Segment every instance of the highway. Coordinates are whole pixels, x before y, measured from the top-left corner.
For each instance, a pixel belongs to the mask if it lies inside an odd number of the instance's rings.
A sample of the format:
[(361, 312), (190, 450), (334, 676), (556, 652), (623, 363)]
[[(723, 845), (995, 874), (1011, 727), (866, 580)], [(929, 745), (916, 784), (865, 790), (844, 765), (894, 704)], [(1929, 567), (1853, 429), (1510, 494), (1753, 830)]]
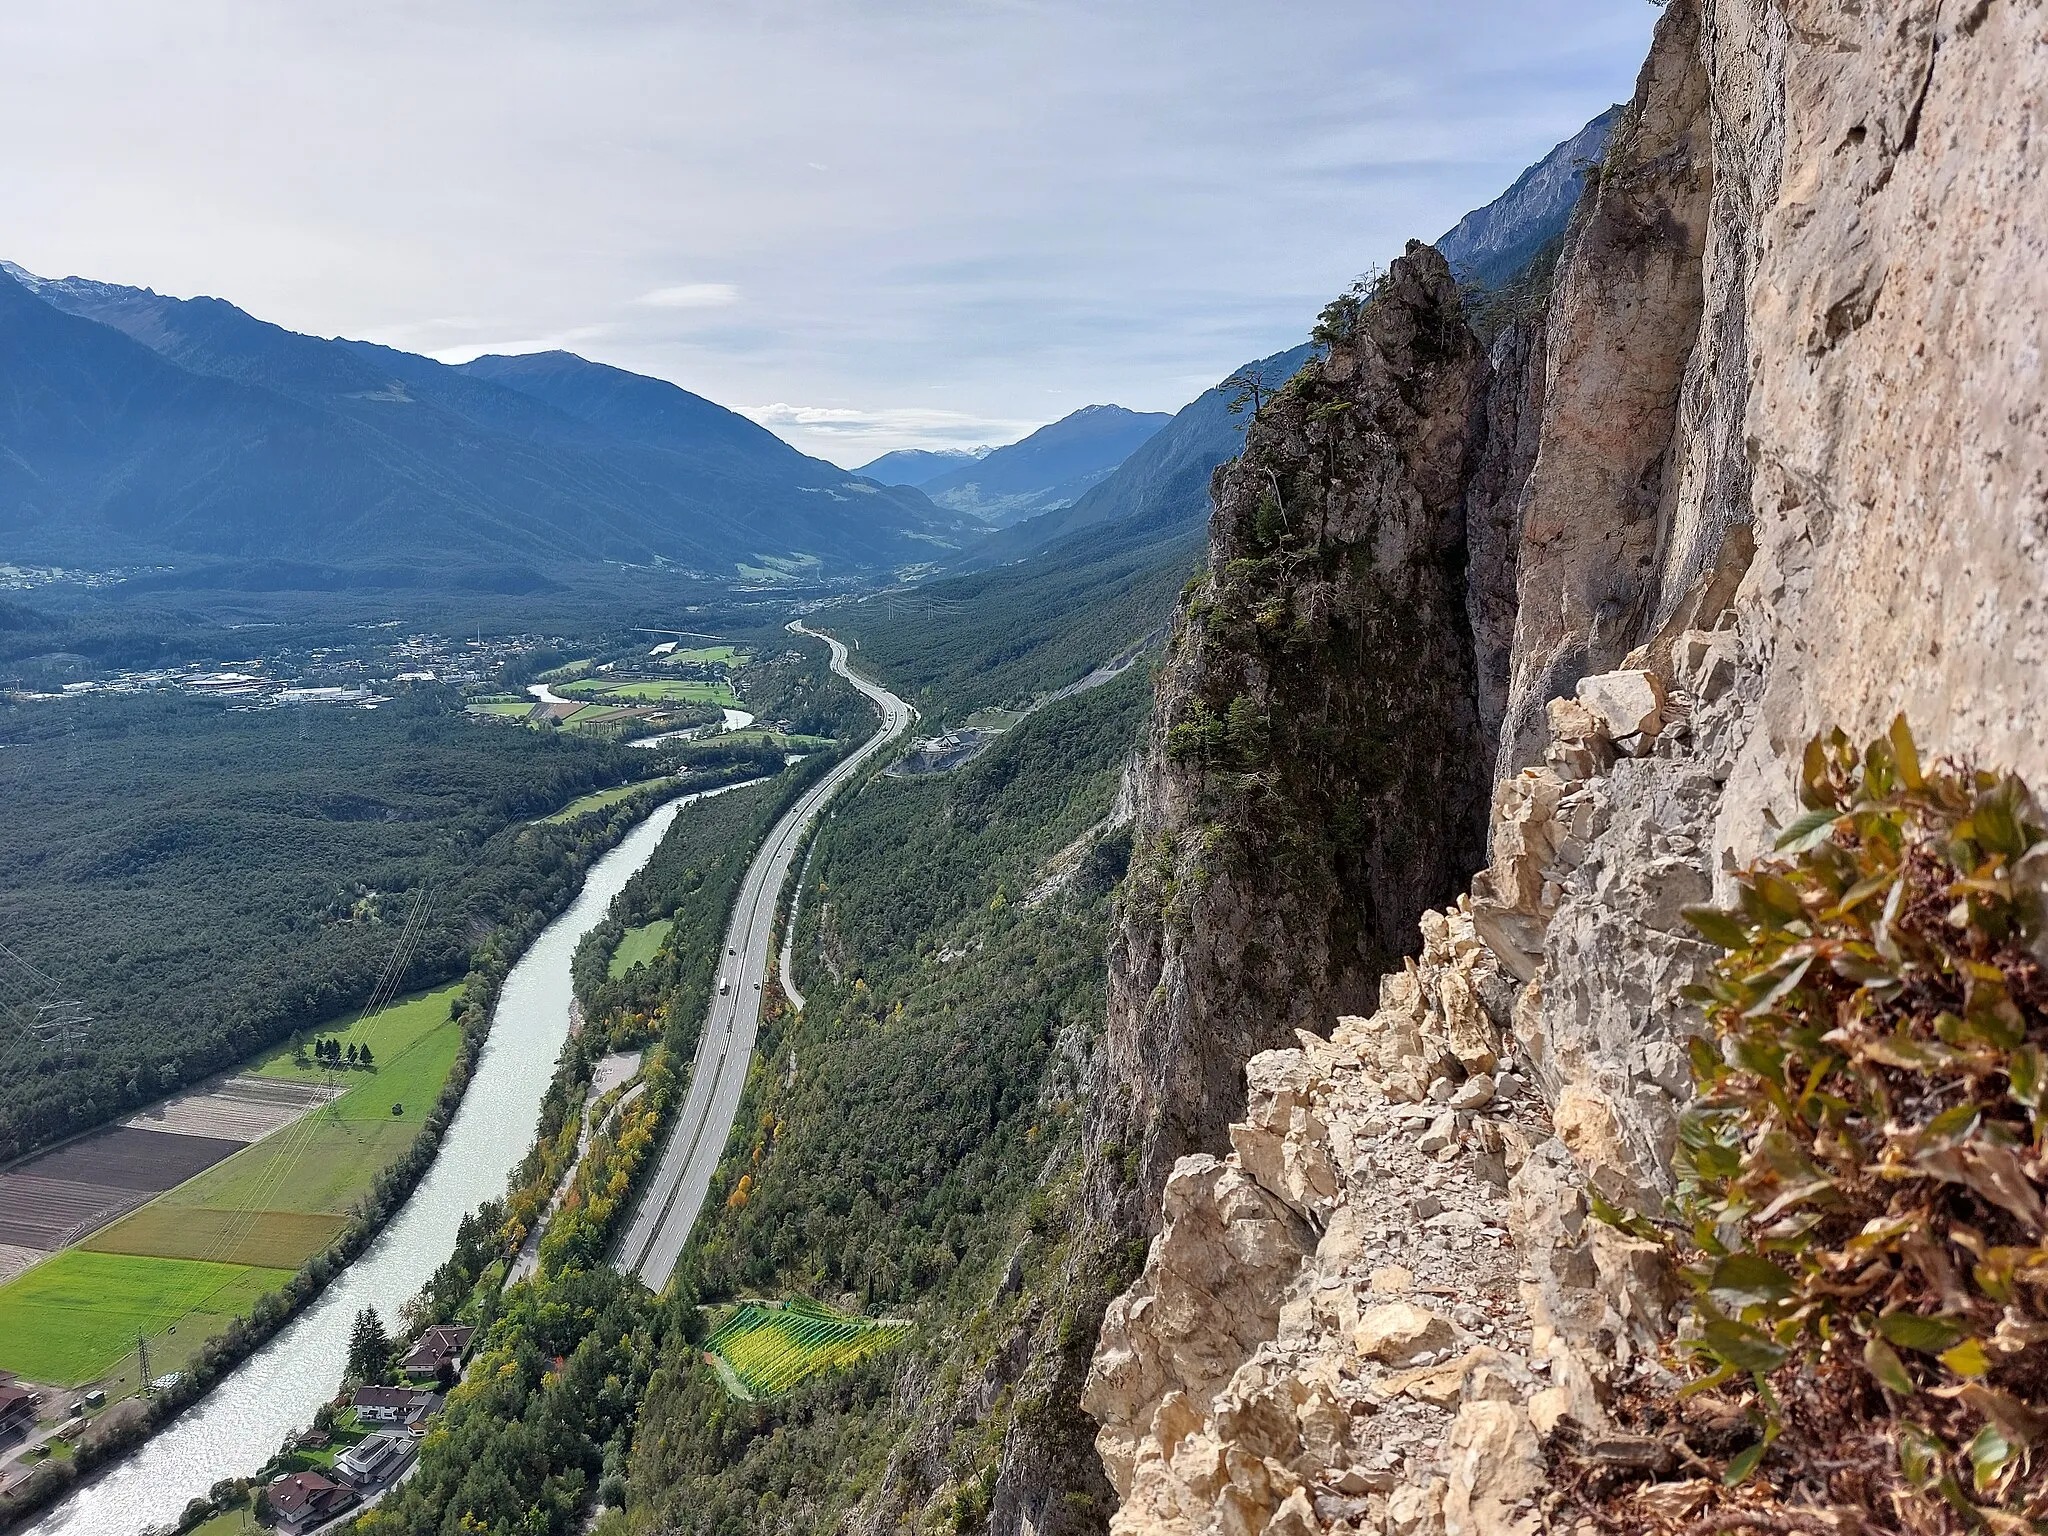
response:
[(789, 629), (826, 640), (832, 651), (831, 668), (878, 705), (884, 718), (879, 729), (865, 744), (813, 786), (775, 826), (749, 868), (724, 941), (726, 948), (718, 973), (727, 990), (714, 992), (693, 1067), (686, 1101), (654, 1178), (645, 1191), (614, 1263), (658, 1292), (668, 1284), (701, 1207), (735, 1119), (757, 1035), (765, 981), (771, 961), (770, 938), (778, 898), (804, 833), (838, 789), (907, 729), (915, 713), (905, 701), (850, 672), (844, 644), (797, 621)]

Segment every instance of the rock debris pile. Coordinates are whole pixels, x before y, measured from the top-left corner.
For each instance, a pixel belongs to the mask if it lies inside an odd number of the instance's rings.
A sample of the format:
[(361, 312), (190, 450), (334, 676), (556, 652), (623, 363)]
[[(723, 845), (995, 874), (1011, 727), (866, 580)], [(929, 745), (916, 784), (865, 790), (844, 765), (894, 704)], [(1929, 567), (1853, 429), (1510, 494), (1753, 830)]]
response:
[[(1111, 1304), (1082, 1401), (1101, 1426), (1098, 1445), (1121, 1500), (1114, 1532), (1297, 1536), (1526, 1536), (1545, 1527), (1545, 1437), (1569, 1417), (1617, 1457), (1650, 1450), (1608, 1433), (1602, 1404), (1630, 1378), (1661, 1374), (1655, 1355), (1675, 1300), (1655, 1249), (1591, 1218), (1587, 1182), (1635, 1188), (1631, 1140), (1660, 1133), (1684, 1094), (1683, 1053), (1644, 1052), (1641, 1080), (1593, 1087), (1561, 1060), (1574, 1051), (1570, 1019), (1552, 1021), (1542, 982), (1548, 930), (1593, 896), (1607, 839), (1643, 837), (1642, 794), (1608, 778), (1633, 755), (1664, 751), (1659, 793), (1691, 771), (1693, 694), (1634, 668), (1593, 678), (1550, 709), (1547, 761), (1503, 785), (1495, 806), (1495, 860), (1456, 907), (1423, 915), (1421, 957), (1382, 979), (1377, 1010), (1249, 1061), (1247, 1117), (1230, 1127), (1231, 1154), (1182, 1157), (1165, 1185), (1162, 1225), (1137, 1285)], [(1709, 889), (1704, 867), (1682, 862), (1686, 901)], [(1666, 983), (1691, 967), (1675, 953)]]

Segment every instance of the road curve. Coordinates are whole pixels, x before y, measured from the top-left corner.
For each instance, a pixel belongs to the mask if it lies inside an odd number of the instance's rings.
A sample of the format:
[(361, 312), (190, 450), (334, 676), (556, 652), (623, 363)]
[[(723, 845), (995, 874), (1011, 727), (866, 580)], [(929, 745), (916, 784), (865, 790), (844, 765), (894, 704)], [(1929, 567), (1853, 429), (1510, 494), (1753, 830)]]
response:
[(718, 974), (731, 988), (714, 994), (694, 1063), (687, 1098), (655, 1176), (644, 1193), (615, 1261), (622, 1271), (637, 1275), (658, 1293), (669, 1281), (702, 1205), (737, 1113), (756, 1037), (770, 957), (770, 936), (778, 898), (804, 833), (836, 791), (907, 728), (915, 713), (905, 701), (852, 673), (844, 644), (797, 621), (789, 629), (826, 640), (832, 651), (831, 668), (879, 706), (883, 716), (881, 727), (865, 744), (810, 789), (774, 827), (749, 868), (726, 935)]
[(805, 1000), (797, 986), (793, 973), (793, 953), (795, 942), (795, 933), (800, 905), (801, 887), (808, 870), (809, 858), (807, 854), (805, 869), (799, 873), (796, 889), (792, 892), (792, 901), (780, 948), (779, 973), (782, 991), (793, 1008), (800, 1013), (806, 1006)]

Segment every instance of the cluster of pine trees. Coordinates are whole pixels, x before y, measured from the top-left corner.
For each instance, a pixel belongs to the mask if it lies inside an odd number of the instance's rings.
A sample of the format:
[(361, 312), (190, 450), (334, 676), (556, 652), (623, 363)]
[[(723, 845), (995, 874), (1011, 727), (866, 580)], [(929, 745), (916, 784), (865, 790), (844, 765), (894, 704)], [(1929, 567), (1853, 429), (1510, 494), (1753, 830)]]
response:
[(312, 1054), (315, 1061), (331, 1066), (374, 1068), (375, 1062), (373, 1051), (368, 1043), (348, 1043), (344, 1049), (343, 1041), (330, 1037), (319, 1037), (312, 1042)]

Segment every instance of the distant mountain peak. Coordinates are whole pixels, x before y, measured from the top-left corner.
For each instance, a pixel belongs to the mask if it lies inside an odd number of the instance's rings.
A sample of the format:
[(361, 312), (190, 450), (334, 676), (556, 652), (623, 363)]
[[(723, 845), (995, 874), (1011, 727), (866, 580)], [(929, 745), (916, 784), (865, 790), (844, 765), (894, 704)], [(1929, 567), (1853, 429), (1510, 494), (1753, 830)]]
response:
[(1138, 412), (1115, 404), (1096, 404), (1080, 408), (1013, 443), (919, 483), (919, 487), (939, 505), (978, 517), (998, 527), (1070, 505), (1112, 472), (1173, 418), (1168, 414)]
[(915, 487), (968, 463), (984, 458), (994, 450), (987, 444), (975, 448), (901, 449), (886, 453), (858, 467), (852, 472), (885, 485)]
[(1514, 276), (1542, 247), (1563, 232), (1576, 205), (1589, 167), (1603, 156), (1608, 138), (1623, 109), (1617, 104), (1608, 108), (1522, 173), (1501, 196), (1466, 215), (1435, 243), (1460, 282), (1494, 289)]

